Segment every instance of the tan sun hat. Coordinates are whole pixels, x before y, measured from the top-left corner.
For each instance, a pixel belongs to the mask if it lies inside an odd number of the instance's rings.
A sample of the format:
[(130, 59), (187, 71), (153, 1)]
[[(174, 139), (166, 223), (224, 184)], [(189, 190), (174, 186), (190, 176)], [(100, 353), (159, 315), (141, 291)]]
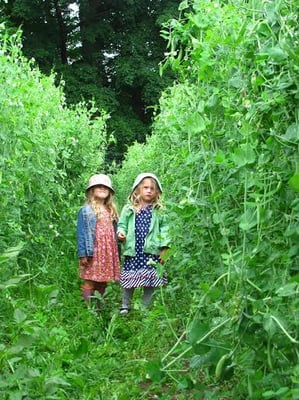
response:
[(160, 191), (162, 194), (162, 186), (159, 180), (155, 174), (151, 173), (140, 173), (136, 178), (132, 187), (131, 193), (132, 192), (136, 189), (136, 188), (142, 181), (143, 179), (147, 178), (151, 178), (155, 180)]
[(86, 187), (86, 191), (92, 187), (99, 185), (101, 185), (105, 186), (110, 189), (113, 193), (115, 192), (112, 186), (111, 180), (110, 179), (107, 175), (101, 174), (96, 174), (92, 176), (91, 176), (89, 180), (88, 186)]

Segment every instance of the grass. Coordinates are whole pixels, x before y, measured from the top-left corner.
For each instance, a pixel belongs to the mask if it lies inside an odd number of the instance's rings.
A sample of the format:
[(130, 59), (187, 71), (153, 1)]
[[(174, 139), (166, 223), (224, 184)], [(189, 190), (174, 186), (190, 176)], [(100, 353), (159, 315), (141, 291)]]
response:
[(28, 399), (76, 399), (80, 400), (97, 399), (137, 400), (158, 399), (193, 399), (202, 398), (203, 391), (195, 388), (188, 375), (189, 369), (187, 363), (177, 371), (160, 373), (160, 359), (173, 345), (176, 340), (175, 335), (184, 329), (182, 315), (176, 313), (175, 307), (164, 304), (164, 297), (161, 291), (157, 290), (151, 311), (145, 314), (139, 305), (140, 291), (135, 291), (133, 308), (129, 315), (123, 316), (119, 315), (121, 290), (118, 284), (109, 284), (100, 311), (96, 304), (96, 300), (88, 307), (81, 298), (79, 281), (74, 279), (73, 283), (63, 286), (31, 284), (29, 296), (28, 287), (12, 288), (5, 294), (1, 307), (7, 318), (2, 318), (4, 325), (1, 337), (1, 365), (0, 388), (1, 398), (9, 400)]

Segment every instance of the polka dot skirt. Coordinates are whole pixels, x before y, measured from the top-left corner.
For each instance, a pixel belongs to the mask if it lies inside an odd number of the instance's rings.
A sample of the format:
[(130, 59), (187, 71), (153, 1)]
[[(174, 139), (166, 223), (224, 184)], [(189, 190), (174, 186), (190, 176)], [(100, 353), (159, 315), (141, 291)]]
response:
[(161, 286), (167, 283), (167, 279), (166, 276), (160, 277), (154, 264), (159, 262), (158, 256), (144, 253), (143, 249), (146, 237), (149, 231), (152, 214), (152, 206), (147, 206), (142, 208), (136, 213), (135, 224), (135, 234), (136, 242), (135, 246), (136, 256), (132, 257), (126, 256), (120, 279), (120, 283), (123, 288), (150, 287), (154, 287)]

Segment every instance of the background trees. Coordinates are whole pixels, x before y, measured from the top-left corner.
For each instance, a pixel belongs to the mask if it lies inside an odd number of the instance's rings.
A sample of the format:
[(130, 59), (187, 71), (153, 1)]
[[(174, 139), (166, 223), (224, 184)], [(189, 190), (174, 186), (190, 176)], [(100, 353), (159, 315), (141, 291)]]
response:
[(166, 87), (170, 81), (169, 73), (165, 74), (163, 81), (159, 75), (159, 62), (163, 59), (166, 44), (160, 35), (161, 25), (177, 13), (179, 1), (175, 0), (151, 1), (153, 0), (131, 1), (106, 0), (102, 1), (89, 0), (73, 1), (58, 0), (44, 1), (9, 0), (1, 6), (2, 17), (11, 28), (21, 26), (23, 31), (22, 41), (25, 56), (35, 59), (42, 72), (49, 74), (53, 69), (57, 74), (56, 83), (62, 78), (65, 83), (65, 95), (68, 104), (75, 104), (83, 100), (87, 101), (93, 99), (99, 109), (104, 109), (112, 116), (107, 122), (108, 133), (114, 136), (115, 140), (110, 140), (106, 159), (120, 161), (129, 144), (136, 140), (142, 142), (150, 131), (154, 105), (156, 104), (162, 89)]

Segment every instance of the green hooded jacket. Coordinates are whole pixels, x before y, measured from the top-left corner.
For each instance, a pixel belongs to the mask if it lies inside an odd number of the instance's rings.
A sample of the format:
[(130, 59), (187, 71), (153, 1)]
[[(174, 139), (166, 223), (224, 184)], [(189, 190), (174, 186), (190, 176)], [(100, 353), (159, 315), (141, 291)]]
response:
[[(165, 214), (159, 208), (154, 206), (152, 210), (152, 216), (149, 231), (146, 237), (143, 251), (150, 254), (159, 255), (162, 249), (169, 247), (170, 241)], [(132, 257), (136, 255), (135, 248), (135, 219), (136, 211), (133, 206), (128, 204), (123, 207), (118, 223), (117, 232), (121, 232), (126, 235), (126, 240), (122, 243), (123, 247), (123, 255)]]

